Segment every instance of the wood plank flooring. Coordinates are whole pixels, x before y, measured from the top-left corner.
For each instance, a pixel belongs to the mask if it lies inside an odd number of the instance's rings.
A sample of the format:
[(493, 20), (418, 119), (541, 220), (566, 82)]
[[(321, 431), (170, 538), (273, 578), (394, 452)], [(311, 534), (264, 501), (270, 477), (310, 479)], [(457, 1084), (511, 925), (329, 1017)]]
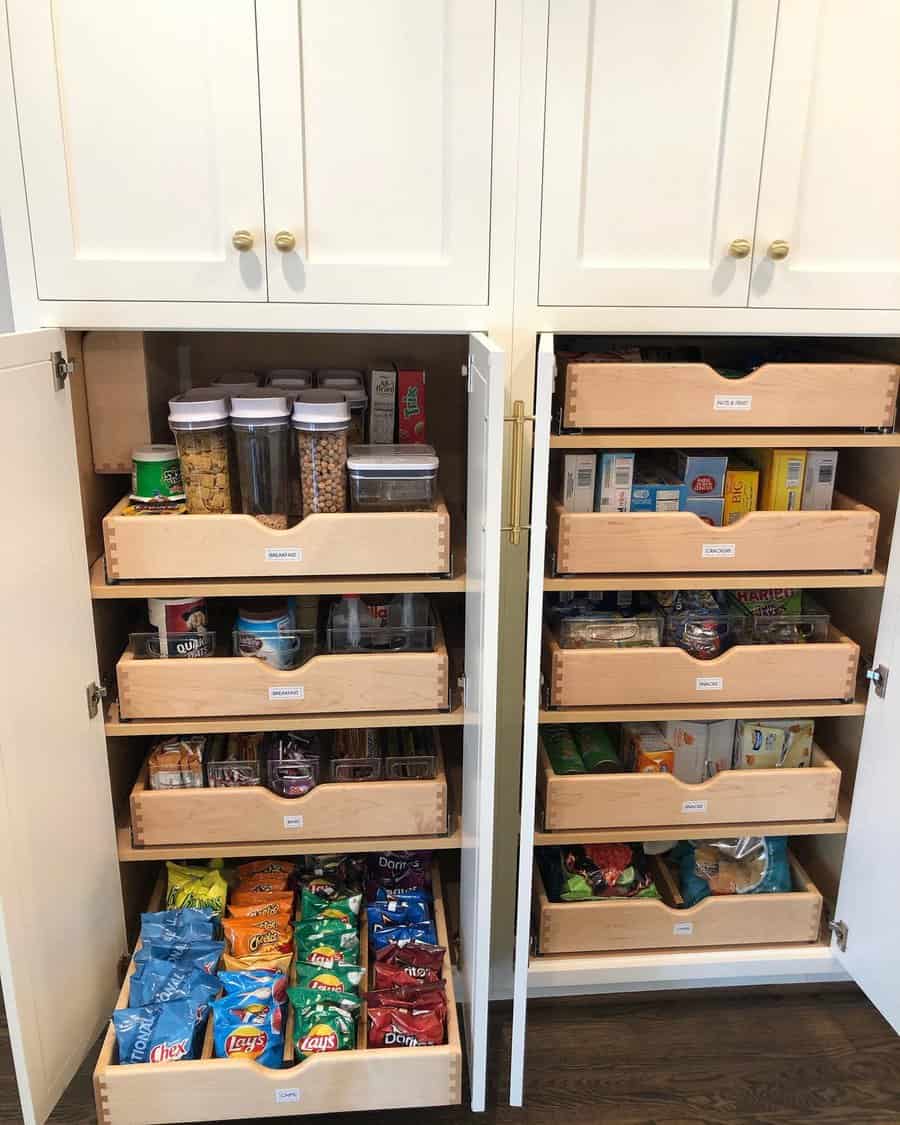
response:
[[(628, 1000), (587, 998), (535, 1002), (532, 1007), (529, 1030), (527, 1104), (519, 1111), (507, 1104), (510, 1004), (492, 1006), (488, 1112), (477, 1116), (460, 1107), (385, 1113), (334, 1115), (299, 1119), (313, 1125), (443, 1125), (671, 1125), (900, 1125), (900, 1040), (858, 991), (735, 991), (706, 994), (659, 995)], [(90, 1076), (95, 1050), (77, 1075), (51, 1118), (52, 1125), (90, 1125), (94, 1120)], [(0, 1022), (0, 1123), (21, 1123), (4, 1023)], [(256, 1125), (274, 1125), (276, 1118), (257, 1119)]]

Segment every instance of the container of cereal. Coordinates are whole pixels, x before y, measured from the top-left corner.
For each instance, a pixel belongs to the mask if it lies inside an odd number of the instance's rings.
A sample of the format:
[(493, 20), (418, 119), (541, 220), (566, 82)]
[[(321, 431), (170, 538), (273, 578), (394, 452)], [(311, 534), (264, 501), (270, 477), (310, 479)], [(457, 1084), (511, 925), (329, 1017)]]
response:
[(313, 373), (306, 369), (299, 369), (284, 368), (267, 371), (265, 387), (279, 388), (277, 393), (288, 393), (293, 399), (298, 391), (308, 389), (313, 386)]
[(252, 515), (267, 527), (284, 530), (288, 526), (289, 494), (290, 408), (286, 397), (275, 394), (269, 396), (255, 395), (231, 397), (230, 416), (236, 448), (242, 512)]
[(175, 437), (189, 514), (219, 514), (232, 512), (228, 411), (226, 399), (212, 396), (208, 398), (189, 399), (178, 397), (170, 400), (169, 426)]
[(435, 506), (439, 460), (431, 445), (375, 445), (350, 445), (347, 462), (352, 510), (373, 512), (433, 510)]
[(314, 389), (300, 392), (294, 402), (292, 424), (296, 434), (303, 507), (303, 514), (346, 512), (347, 506), (346, 467), (348, 430), (350, 425), (350, 408), (342, 392), (325, 389)]
[(368, 404), (368, 399), (365, 389), (362, 375), (359, 371), (334, 369), (319, 371), (317, 381), (319, 387), (343, 392), (350, 406), (350, 427), (348, 437), (348, 445), (359, 444), (365, 442), (365, 426)]

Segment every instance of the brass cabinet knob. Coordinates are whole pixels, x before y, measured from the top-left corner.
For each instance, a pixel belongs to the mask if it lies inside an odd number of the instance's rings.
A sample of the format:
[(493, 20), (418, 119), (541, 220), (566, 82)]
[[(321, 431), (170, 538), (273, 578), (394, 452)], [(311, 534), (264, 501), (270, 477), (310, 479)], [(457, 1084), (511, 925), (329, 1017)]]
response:
[(294, 234), (289, 231), (283, 230), (276, 233), (274, 237), (274, 244), (277, 249), (282, 252), (288, 252), (293, 251), (296, 245), (296, 240)]
[(729, 255), (738, 259), (746, 258), (750, 253), (751, 249), (751, 242), (745, 238), (735, 238), (729, 245)]
[(235, 250), (243, 252), (251, 250), (254, 242), (253, 235), (249, 231), (241, 229), (234, 232), (232, 239), (232, 244)]
[(770, 245), (767, 252), (769, 257), (776, 261), (784, 260), (788, 255), (790, 251), (790, 246), (788, 242), (784, 240), (775, 240)]

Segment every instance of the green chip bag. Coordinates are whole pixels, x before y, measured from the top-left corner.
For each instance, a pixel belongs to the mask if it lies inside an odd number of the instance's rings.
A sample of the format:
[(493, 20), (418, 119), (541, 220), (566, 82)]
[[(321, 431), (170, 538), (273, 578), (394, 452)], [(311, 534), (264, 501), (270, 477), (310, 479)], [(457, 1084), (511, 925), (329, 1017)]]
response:
[(311, 990), (352, 993), (357, 991), (366, 971), (357, 965), (339, 964), (329, 966), (308, 962), (298, 961), (297, 966), (297, 981), (298, 985)]
[(315, 920), (297, 923), (294, 929), (297, 957), (299, 961), (305, 961), (321, 966), (329, 967), (339, 964), (359, 964), (360, 956), (360, 946), (358, 930), (355, 925), (347, 925), (336, 921)]
[(301, 917), (304, 922), (317, 920), (330, 921), (339, 921), (345, 924), (351, 923), (356, 926), (360, 910), (362, 898), (361, 894), (354, 894), (339, 898), (326, 900), (317, 895), (305, 885), (302, 890), (301, 903)]
[(323, 991), (308, 987), (297, 985), (292, 987), (287, 991), (294, 1009), (301, 1011), (310, 1007), (336, 1007), (354, 1016), (360, 1011), (361, 1002), (358, 996), (348, 992), (334, 991)]
[(295, 1056), (302, 1061), (313, 1054), (352, 1049), (355, 1045), (356, 1031), (356, 1021), (353, 1015), (335, 1006), (311, 1003), (295, 1008), (294, 1031)]

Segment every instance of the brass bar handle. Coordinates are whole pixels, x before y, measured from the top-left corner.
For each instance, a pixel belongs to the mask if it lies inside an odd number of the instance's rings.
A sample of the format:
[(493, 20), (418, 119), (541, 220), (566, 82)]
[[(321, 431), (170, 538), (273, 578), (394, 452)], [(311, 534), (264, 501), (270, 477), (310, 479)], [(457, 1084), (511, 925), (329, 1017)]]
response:
[(512, 424), (511, 474), (509, 492), (509, 510), (510, 524), (500, 529), (509, 535), (509, 543), (514, 546), (520, 543), (522, 530), (529, 530), (529, 525), (521, 523), (521, 510), (523, 486), (524, 460), (524, 427), (527, 422), (533, 422), (535, 417), (525, 414), (525, 405), (523, 400), (515, 400), (513, 404), (513, 413), (503, 420)]

